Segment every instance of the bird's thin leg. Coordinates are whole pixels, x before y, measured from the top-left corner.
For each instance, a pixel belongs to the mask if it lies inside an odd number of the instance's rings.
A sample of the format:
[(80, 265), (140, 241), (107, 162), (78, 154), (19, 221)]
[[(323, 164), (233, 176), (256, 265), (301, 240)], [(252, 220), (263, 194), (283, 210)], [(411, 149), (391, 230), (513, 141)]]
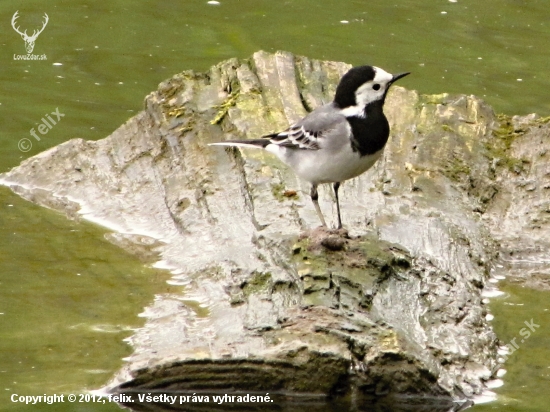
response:
[(340, 212), (339, 198), (338, 193), (339, 188), (341, 183), (339, 182), (335, 182), (333, 185), (334, 190), (335, 194), (337, 211), (338, 225), (337, 229), (342, 229), (342, 224)]
[(318, 202), (318, 197), (317, 186), (316, 184), (312, 184), (310, 195), (316, 211), (321, 221), (322, 225), (322, 226), (326, 227), (326, 223), (323, 216), (320, 208)]

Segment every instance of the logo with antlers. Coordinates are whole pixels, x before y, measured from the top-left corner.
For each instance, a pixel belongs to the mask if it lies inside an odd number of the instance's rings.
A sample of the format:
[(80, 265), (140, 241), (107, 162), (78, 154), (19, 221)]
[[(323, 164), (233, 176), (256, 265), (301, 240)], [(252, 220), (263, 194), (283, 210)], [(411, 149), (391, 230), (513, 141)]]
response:
[(16, 21), (18, 17), (18, 11), (16, 11), (13, 16), (11, 22), (14, 29), (17, 33), (21, 35), (22, 38), (25, 42), (25, 47), (28, 54), (32, 53), (34, 48), (36, 39), (46, 26), (49, 20), (48, 14), (44, 13), (44, 21), (42, 27), (38, 30), (34, 30), (31, 36), (27, 35), (27, 30), (21, 32), (17, 26), (16, 28)]

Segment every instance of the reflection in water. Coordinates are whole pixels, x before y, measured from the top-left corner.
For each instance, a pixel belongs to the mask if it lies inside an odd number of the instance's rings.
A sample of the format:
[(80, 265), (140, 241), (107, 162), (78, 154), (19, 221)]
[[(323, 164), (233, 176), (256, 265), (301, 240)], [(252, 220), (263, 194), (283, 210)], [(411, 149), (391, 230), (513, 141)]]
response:
[[(171, 411), (202, 412), (225, 412), (229, 411), (264, 412), (274, 411), (283, 412), (305, 411), (310, 412), (341, 412), (346, 411), (365, 412), (460, 412), (472, 406), (472, 401), (465, 401), (455, 402), (445, 399), (410, 397), (360, 398), (353, 396), (342, 399), (327, 400), (324, 396), (289, 396), (278, 393), (267, 394), (263, 393), (254, 394), (241, 392), (233, 392), (229, 394), (198, 391), (194, 392), (160, 392), (156, 391), (142, 392), (131, 391), (119, 395), (120, 404), (132, 411), (139, 412), (158, 412)], [(245, 402), (252, 399), (255, 402)], [(223, 402), (229, 400), (235, 402)]]

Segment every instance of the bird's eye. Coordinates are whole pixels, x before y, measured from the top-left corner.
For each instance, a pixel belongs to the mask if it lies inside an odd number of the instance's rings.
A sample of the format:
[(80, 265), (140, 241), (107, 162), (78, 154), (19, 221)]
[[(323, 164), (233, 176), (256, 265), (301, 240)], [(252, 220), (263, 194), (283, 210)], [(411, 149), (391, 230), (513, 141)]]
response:
[(378, 90), (379, 90), (381, 86), (379, 85), (381, 84), (374, 84), (372, 87), (373, 89), (377, 91)]

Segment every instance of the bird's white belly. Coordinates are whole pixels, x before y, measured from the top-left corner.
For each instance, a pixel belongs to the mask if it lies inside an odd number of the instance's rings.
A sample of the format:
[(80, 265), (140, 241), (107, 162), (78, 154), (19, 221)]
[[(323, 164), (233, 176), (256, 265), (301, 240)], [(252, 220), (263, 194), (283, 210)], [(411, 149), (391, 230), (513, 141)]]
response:
[(352, 151), (351, 146), (347, 145), (338, 151), (330, 153), (322, 149), (318, 150), (299, 150), (277, 151), (276, 153), (280, 159), (289, 165), (296, 173), (301, 178), (314, 184), (341, 182), (358, 176), (371, 168), (380, 157), (383, 151), (382, 149), (372, 155), (360, 156), (359, 152)]

